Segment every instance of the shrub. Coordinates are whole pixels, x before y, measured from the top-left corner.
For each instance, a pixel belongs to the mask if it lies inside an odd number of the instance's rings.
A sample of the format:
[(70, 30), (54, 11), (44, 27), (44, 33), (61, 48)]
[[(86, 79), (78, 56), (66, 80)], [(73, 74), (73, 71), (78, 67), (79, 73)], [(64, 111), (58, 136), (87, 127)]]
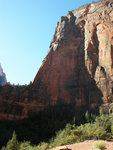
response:
[[(47, 150), (48, 148), (48, 143), (44, 142), (41, 142), (36, 148), (36, 150)], [(34, 150), (35, 150), (35, 149), (34, 148)]]
[(65, 128), (64, 129), (59, 131), (58, 133), (57, 131), (56, 137), (53, 138), (50, 142), (50, 147), (54, 147), (67, 144), (71, 144), (76, 142), (85, 141), (83, 140), (100, 139), (104, 139), (108, 138), (111, 134), (111, 130), (113, 133), (113, 127), (111, 127), (112, 123), (112, 119), (113, 117), (109, 115), (103, 115), (96, 117), (96, 118), (95, 122), (83, 124), (79, 125), (81, 126), (70, 125), (72, 124), (67, 124)]
[(107, 132), (106, 131), (103, 127), (99, 126), (97, 126), (93, 123), (87, 123), (82, 125), (81, 125), (77, 127), (74, 131), (74, 134), (78, 136), (79, 139), (77, 140), (80, 141), (88, 140), (95, 139), (103, 139), (107, 136)]
[[(83, 124), (82, 124), (79, 126), (74, 125), (75, 121), (72, 125), (68, 123), (64, 129), (57, 132), (55, 137), (50, 140), (49, 146), (50, 148), (62, 145), (71, 144), (82, 141), (86, 140), (97, 139), (105, 139), (109, 137), (113, 134), (113, 115), (109, 114), (106, 115), (102, 114), (100, 116), (96, 117), (96, 119), (90, 120), (88, 112), (86, 112), (86, 120), (91, 122)], [(5, 148), (3, 146), (1, 150), (45, 150), (48, 148), (48, 144), (44, 142), (41, 143), (37, 146), (32, 146), (29, 141), (22, 142), (19, 144), (16, 138), (16, 135), (14, 131), (13, 134), (12, 139), (10, 139)], [(34, 136), (33, 136), (34, 139), (38, 138)], [(48, 133), (50, 129), (46, 131)], [(44, 125), (43, 129), (45, 127)], [(95, 116), (93, 117), (95, 118)]]
[(75, 143), (78, 138), (78, 136), (74, 135), (73, 129), (71, 128), (73, 128), (71, 124), (67, 124), (65, 128), (64, 129), (57, 132), (56, 137), (51, 140), (50, 143), (50, 148), (57, 146), (68, 144), (70, 144)]
[(29, 141), (25, 141), (20, 144), (20, 149), (18, 150), (46, 150), (48, 148), (48, 144), (44, 142), (43, 142), (37, 146), (32, 146), (30, 142)]
[(107, 115), (109, 114), (103, 115), (104, 114), (101, 115), (97, 117), (96, 116), (95, 123), (96, 126), (101, 126), (102, 127), (108, 132), (112, 131), (111, 130), (111, 125), (113, 120), (113, 116), (111, 115)]
[(98, 148), (102, 150), (103, 148), (104, 150), (106, 143), (105, 145), (105, 141), (101, 140), (100, 141), (96, 141), (93, 143), (93, 147), (96, 148)]
[(111, 132), (113, 135), (113, 125), (111, 125)]
[(32, 145), (31, 147), (30, 142), (26, 141), (24, 143), (23, 141), (20, 145), (20, 150), (32, 150)]

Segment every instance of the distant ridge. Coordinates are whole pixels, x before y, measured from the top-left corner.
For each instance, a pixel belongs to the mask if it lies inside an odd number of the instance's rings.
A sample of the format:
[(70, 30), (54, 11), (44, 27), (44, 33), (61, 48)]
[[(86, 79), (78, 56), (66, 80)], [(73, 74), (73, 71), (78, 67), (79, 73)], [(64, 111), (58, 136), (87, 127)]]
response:
[(3, 71), (3, 69), (0, 63), (0, 85), (6, 84), (7, 82), (6, 75)]

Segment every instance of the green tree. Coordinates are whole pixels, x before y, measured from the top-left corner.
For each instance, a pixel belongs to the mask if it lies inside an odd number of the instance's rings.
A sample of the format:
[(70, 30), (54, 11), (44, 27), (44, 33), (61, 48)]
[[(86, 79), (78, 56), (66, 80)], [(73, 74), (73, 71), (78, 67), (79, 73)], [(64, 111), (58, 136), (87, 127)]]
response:
[(87, 122), (90, 122), (90, 118), (89, 113), (90, 112), (86, 111), (85, 116)]
[(6, 146), (7, 147), (3, 147), (2, 150), (19, 150), (19, 142), (17, 140), (15, 131), (14, 130), (12, 137), (8, 142)]

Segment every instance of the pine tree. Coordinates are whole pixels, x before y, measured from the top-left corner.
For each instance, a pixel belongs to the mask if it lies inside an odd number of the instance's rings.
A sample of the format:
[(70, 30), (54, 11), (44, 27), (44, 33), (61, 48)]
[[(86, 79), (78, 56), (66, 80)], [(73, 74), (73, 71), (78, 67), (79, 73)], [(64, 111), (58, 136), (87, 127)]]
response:
[(2, 150), (19, 150), (19, 142), (17, 140), (15, 131), (14, 130), (12, 137), (8, 142), (5, 148), (4, 146)]

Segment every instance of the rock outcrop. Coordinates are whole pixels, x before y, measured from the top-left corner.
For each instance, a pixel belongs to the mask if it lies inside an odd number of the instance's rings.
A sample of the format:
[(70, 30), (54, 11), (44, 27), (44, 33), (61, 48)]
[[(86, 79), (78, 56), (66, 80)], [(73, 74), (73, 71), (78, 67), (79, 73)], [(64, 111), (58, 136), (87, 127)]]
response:
[[(101, 1), (90, 3), (92, 4), (87, 4), (76, 9), (68, 12), (66, 16), (62, 16), (60, 20), (57, 24), (53, 38), (47, 55), (43, 61), (41, 66), (38, 71), (34, 79), (32, 84), (27, 87), (11, 87), (11, 91), (6, 87), (1, 87), (0, 92), (0, 104), (1, 102), (0, 117), (3, 118), (8, 114), (10, 120), (14, 117), (14, 113), (16, 119), (21, 118), (28, 117), (29, 112), (37, 112), (49, 106), (53, 106), (59, 103), (73, 104), (75, 110), (84, 108), (90, 110), (90, 111), (95, 110), (103, 103), (109, 103), (113, 102), (113, 0), (101, 0)], [(10, 94), (4, 94), (4, 90), (8, 93), (8, 89)], [(21, 108), (16, 112), (18, 107)], [(20, 111), (20, 115), (16, 113)]]
[(4, 72), (3, 71), (1, 64), (0, 65), (0, 85), (6, 84), (7, 82), (6, 76)]
[(102, 101), (103, 102), (112, 102), (113, 82), (112, 84), (113, 78), (113, 0), (103, 0), (98, 2), (94, 2), (90, 4), (87, 4), (67, 13), (67, 15), (61, 18), (57, 25), (50, 47), (49, 51), (42, 64), (34, 80), (33, 84), (39, 88), (39, 100), (44, 101), (50, 100), (51, 104), (56, 104), (60, 100), (64, 101), (67, 103), (74, 102), (78, 106), (89, 104), (91, 105), (98, 104)]

